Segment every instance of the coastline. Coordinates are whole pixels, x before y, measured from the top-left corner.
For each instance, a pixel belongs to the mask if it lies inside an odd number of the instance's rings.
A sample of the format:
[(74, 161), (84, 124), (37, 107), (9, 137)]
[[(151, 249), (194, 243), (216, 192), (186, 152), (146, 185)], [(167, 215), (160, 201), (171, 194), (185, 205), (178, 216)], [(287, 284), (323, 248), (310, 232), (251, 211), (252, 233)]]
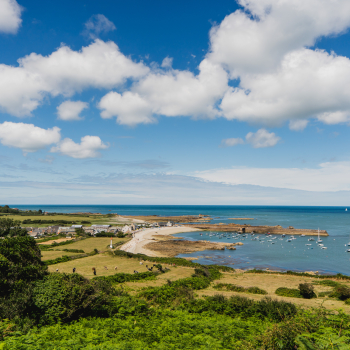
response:
[(176, 226), (174, 227), (169, 227), (153, 228), (145, 229), (135, 232), (134, 236), (131, 240), (120, 247), (120, 250), (136, 254), (143, 254), (154, 257), (162, 256), (155, 251), (144, 248), (149, 243), (154, 242), (154, 236), (161, 236), (170, 235), (187, 232), (201, 231), (200, 229), (184, 226)]

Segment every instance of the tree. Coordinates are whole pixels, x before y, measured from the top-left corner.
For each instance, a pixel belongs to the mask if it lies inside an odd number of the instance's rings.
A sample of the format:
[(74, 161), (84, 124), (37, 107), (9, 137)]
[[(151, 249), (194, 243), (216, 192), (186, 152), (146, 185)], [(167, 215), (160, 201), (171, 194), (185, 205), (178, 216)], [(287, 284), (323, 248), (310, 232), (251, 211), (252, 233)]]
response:
[(29, 312), (32, 304), (31, 299), (33, 286), (36, 281), (42, 279), (47, 273), (47, 267), (41, 260), (41, 252), (34, 239), (28, 236), (20, 237), (8, 237), (4, 239), (0, 239), (0, 319), (8, 318), (21, 317)]
[(21, 222), (20, 221), (16, 221), (12, 219), (6, 218), (0, 218), (0, 237), (4, 237), (9, 236), (13, 237), (14, 236), (23, 236), (27, 235), (27, 234), (26, 230), (20, 227)]

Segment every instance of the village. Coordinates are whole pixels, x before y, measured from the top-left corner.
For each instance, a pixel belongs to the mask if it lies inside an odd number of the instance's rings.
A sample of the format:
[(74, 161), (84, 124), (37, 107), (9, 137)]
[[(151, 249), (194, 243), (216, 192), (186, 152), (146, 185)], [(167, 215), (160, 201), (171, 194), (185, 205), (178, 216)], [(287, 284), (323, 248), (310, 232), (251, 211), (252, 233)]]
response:
[(63, 226), (56, 225), (44, 227), (22, 227), (28, 231), (28, 235), (36, 239), (44, 237), (46, 235), (52, 235), (56, 234), (58, 235), (75, 236), (79, 232), (83, 231), (87, 234), (91, 236), (95, 236), (102, 233), (108, 233), (112, 236), (116, 236), (118, 233), (127, 234), (131, 234), (145, 228), (170, 227), (174, 226), (174, 222), (170, 221), (165, 222), (141, 223), (133, 223), (122, 225), (98, 224), (94, 224), (90, 226), (79, 225)]

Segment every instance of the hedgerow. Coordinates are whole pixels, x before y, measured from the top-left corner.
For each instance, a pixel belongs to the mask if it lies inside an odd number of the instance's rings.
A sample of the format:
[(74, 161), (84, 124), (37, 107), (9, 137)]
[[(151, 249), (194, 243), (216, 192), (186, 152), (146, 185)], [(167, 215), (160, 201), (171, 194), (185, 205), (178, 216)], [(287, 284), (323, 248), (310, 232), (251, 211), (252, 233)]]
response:
[(281, 288), (276, 289), (275, 294), (280, 296), (291, 297), (298, 298), (302, 298), (302, 296), (300, 293), (299, 289), (294, 289), (283, 287), (279, 287)]
[(117, 273), (113, 275), (109, 276), (104, 276), (94, 277), (93, 280), (103, 280), (115, 283), (134, 282), (134, 281), (147, 280), (155, 280), (156, 278), (157, 273), (148, 271), (146, 272), (132, 274), (124, 273)]
[(224, 283), (221, 283), (214, 285), (214, 288), (220, 290), (224, 290), (231, 291), (248, 293), (255, 294), (260, 294), (264, 295), (268, 294), (265, 290), (261, 289), (258, 287), (250, 287), (244, 288), (246, 287), (239, 286), (232, 284)]

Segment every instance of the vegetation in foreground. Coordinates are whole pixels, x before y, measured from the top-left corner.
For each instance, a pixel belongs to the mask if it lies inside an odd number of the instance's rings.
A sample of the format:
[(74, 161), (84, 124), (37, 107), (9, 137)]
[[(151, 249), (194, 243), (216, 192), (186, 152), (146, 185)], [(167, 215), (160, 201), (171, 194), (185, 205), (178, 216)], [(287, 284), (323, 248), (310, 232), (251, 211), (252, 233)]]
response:
[[(149, 272), (134, 274), (119, 273), (106, 277), (96, 277), (89, 280), (76, 273), (48, 273), (47, 266), (41, 259), (41, 252), (33, 238), (24, 237), (8, 237), (0, 240), (0, 334), (0, 349), (181, 349), (350, 349), (350, 316), (342, 312), (331, 312), (322, 308), (303, 310), (289, 302), (265, 298), (255, 301), (239, 295), (228, 297), (219, 294), (201, 298), (196, 297), (196, 292), (218, 282), (225, 267), (193, 265), (193, 276), (172, 281), (157, 287), (146, 287), (131, 295), (124, 286), (125, 281), (155, 280), (158, 275), (168, 276), (162, 264), (171, 262), (159, 257), (157, 273)], [(330, 286), (338, 291), (345, 286), (324, 280)], [(310, 286), (302, 286), (298, 292), (311, 292)], [(187, 261), (183, 259), (182, 264), (188, 266)], [(222, 288), (228, 289), (227, 284), (222, 284)], [(178, 267), (182, 261), (176, 260)]]

